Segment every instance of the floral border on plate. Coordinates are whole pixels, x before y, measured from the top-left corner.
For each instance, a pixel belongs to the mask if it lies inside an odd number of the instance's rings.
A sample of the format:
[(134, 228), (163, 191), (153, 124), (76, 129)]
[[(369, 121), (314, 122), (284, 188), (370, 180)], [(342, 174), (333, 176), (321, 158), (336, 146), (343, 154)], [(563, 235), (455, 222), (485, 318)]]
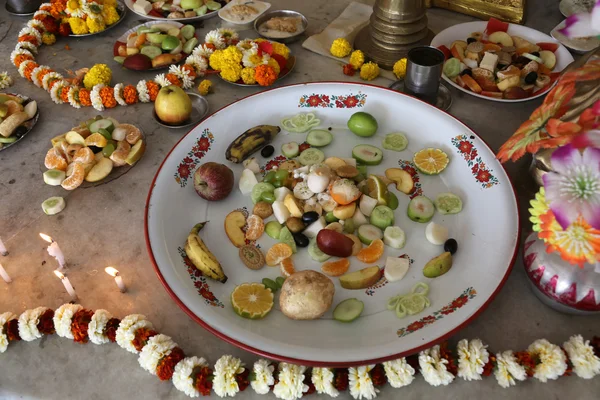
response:
[(313, 93), (309, 95), (305, 94), (300, 97), (298, 107), (301, 108), (362, 108), (366, 103), (367, 95), (363, 93), (359, 92), (357, 94), (341, 95), (335, 95), (317, 94)]
[(214, 136), (207, 127), (198, 139), (196, 143), (188, 153), (188, 154), (181, 162), (178, 166), (174, 176), (175, 181), (182, 187), (187, 186), (187, 181), (192, 174), (194, 170), (198, 165), (201, 159), (210, 151), (212, 142), (214, 144)]
[(476, 181), (480, 183), (483, 189), (489, 188), (499, 184), (498, 179), (492, 174), (493, 170), (489, 169), (479, 155), (476, 147), (473, 142), (476, 136), (472, 135), (468, 137), (464, 135), (459, 135), (451, 139), (452, 145), (457, 148), (457, 152), (462, 155), (463, 158), (471, 169), (472, 175), (475, 177)]
[(178, 247), (178, 251), (187, 269), (188, 274), (194, 283), (199, 295), (203, 297), (205, 301), (205, 303), (214, 307), (224, 308), (224, 304), (218, 300), (211, 290), (206, 278), (200, 270), (196, 268), (187, 255), (185, 251), (182, 247)]

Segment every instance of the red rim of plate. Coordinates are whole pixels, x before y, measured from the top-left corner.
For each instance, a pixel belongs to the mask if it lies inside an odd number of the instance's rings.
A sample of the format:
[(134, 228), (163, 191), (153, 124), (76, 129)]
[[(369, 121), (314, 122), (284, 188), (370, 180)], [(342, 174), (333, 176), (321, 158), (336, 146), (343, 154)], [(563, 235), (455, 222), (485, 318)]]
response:
[(517, 210), (517, 238), (514, 252), (506, 272), (495, 290), (482, 306), (467, 319), (452, 330), (429, 342), (410, 350), (387, 356), (374, 359), (352, 361), (348, 362), (328, 362), (297, 359), (266, 352), (235, 340), (206, 323), (189, 309), (177, 296), (165, 280), (155, 260), (150, 242), (148, 230), (148, 216), (150, 200), (156, 180), (165, 162), (172, 152), (185, 137), (194, 130), (196, 126), (220, 111), (242, 100), (270, 91), (287, 87), (321, 84), (349, 84), (367, 86), (390, 91), (402, 96), (410, 97), (448, 115), (465, 126), (479, 138), (491, 152), (495, 154), (486, 142), (469, 127), (457, 118), (443, 110), (438, 109), (419, 99), (396, 91), (391, 89), (371, 84), (359, 83), (352, 83), (340, 81), (323, 81), (323, 82), (291, 84), (269, 89), (244, 97), (224, 106), (201, 121), (183, 136), (179, 140), (164, 158), (151, 183), (146, 202), (144, 216), (144, 231), (148, 253), (158, 278), (168, 293), (179, 307), (191, 318), (205, 329), (221, 339), (237, 347), (265, 358), (289, 363), (320, 367), (348, 367), (369, 364), (375, 364), (408, 356), (433, 346), (452, 336), (465, 327), (482, 313), (497, 295), (507, 280), (514, 266), (520, 245), (521, 233), (520, 210), (513, 182), (502, 164), (501, 165), (511, 185)]

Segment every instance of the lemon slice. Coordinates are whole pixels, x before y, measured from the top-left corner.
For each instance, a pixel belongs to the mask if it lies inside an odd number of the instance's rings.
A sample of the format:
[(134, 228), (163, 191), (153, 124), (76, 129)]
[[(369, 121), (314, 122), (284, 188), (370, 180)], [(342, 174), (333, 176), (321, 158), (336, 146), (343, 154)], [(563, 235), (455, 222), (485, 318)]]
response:
[(262, 284), (256, 283), (243, 283), (235, 288), (231, 295), (231, 300), (232, 306), (235, 312), (242, 317), (250, 319), (260, 319), (266, 316), (272, 309), (274, 302), (274, 297), (273, 292)]
[(429, 175), (436, 175), (442, 172), (447, 166), (449, 162), (449, 159), (446, 153), (439, 149), (427, 148), (419, 151), (414, 155), (413, 160), (416, 167), (423, 173)]
[(386, 196), (388, 190), (386, 184), (378, 176), (374, 175), (369, 175), (367, 181), (367, 185), (368, 195), (373, 198), (377, 199), (378, 205), (387, 205)]

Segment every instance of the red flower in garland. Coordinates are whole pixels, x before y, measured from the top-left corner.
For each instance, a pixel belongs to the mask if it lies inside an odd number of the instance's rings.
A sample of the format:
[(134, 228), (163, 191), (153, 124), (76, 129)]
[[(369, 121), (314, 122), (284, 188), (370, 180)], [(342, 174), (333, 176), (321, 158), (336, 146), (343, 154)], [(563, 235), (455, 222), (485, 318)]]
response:
[(486, 377), (490, 376), (493, 372), (496, 362), (496, 358), (494, 353), (490, 352), (489, 353), (489, 358), (487, 363), (483, 366), (483, 370), (482, 375)]
[(112, 343), (116, 341), (116, 332), (118, 328), (121, 321), (117, 318), (111, 318), (107, 323), (105, 329), (104, 328), (104, 333)]
[(5, 326), (5, 331), (8, 338), (9, 342), (21, 340), (19, 333), (18, 326), (18, 319), (13, 319), (9, 321), (8, 321)]
[(165, 357), (160, 360), (157, 366), (156, 373), (158, 378), (162, 381), (166, 381), (171, 379), (174, 373), (175, 365), (185, 358), (185, 355), (182, 349), (178, 347), (175, 347), (168, 356)]
[(134, 339), (132, 340), (132, 344), (137, 351), (141, 351), (151, 337), (155, 336), (159, 333), (149, 328), (143, 328), (136, 329), (134, 335)]
[(49, 335), (55, 333), (54, 323), (53, 322), (54, 310), (48, 309), (39, 317), (39, 321), (37, 325), (38, 330), (43, 334)]
[(212, 371), (209, 367), (203, 367), (199, 366), (199, 367), (194, 368), (191, 375), (193, 380), (193, 384), (196, 389), (201, 395), (205, 396), (209, 396), (211, 392), (213, 386), (212, 381), (213, 376)]
[(237, 374), (235, 378), (239, 388), (240, 392), (244, 391), (250, 384), (249, 377), (250, 371), (246, 368), (241, 374)]
[(74, 314), (70, 328), (74, 338), (74, 341), (78, 343), (88, 343), (88, 326), (94, 313), (92, 310), (81, 309)]
[(387, 377), (386, 379), (385, 371), (382, 364), (377, 364), (370, 372), (370, 376), (375, 386), (381, 386), (386, 384), (387, 382)]
[(347, 390), (349, 385), (349, 381), (348, 370), (344, 368), (345, 369), (335, 369), (334, 372), (334, 380), (333, 384), (334, 386), (338, 391), (343, 392)]
[(304, 375), (304, 377), (303, 384), (308, 386), (308, 389), (305, 393), (304, 391), (304, 395), (308, 395), (312, 394), (316, 392), (316, 389), (313, 383), (312, 382), (311, 375), (308, 370), (307, 371)]
[(536, 362), (531, 358), (530, 354), (526, 351), (522, 351), (520, 352), (515, 352), (514, 355), (517, 360), (518, 364), (525, 368), (526, 373), (528, 377), (533, 377), (535, 368), (536, 366)]
[(440, 357), (447, 360), (448, 362), (446, 365), (446, 369), (455, 376), (456, 376), (458, 371), (458, 367), (456, 363), (456, 361), (453, 357), (451, 352), (449, 349), (448, 344), (447, 342), (443, 342), (440, 346)]

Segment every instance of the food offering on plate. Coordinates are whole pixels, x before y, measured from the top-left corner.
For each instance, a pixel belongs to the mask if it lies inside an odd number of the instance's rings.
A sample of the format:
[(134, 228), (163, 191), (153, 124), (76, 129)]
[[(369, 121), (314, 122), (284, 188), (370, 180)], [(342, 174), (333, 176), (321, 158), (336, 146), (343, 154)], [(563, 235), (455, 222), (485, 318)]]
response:
[(167, 67), (179, 62), (192, 53), (199, 41), (195, 36), (195, 28), (191, 25), (182, 25), (177, 22), (142, 25), (126, 34), (115, 43), (114, 50), (114, 60), (121, 64), (127, 69), (140, 71)]
[(0, 150), (8, 147), (17, 141), (31, 130), (37, 120), (38, 114), (37, 102), (23, 96), (11, 93), (0, 93)]
[(288, 42), (302, 34), (306, 30), (308, 23), (305, 17), (301, 14), (294, 11), (283, 10), (279, 11), (273, 11), (265, 14), (255, 21), (255, 30), (262, 36), (269, 39), (281, 40), (285, 42)]
[(515, 100), (529, 98), (549, 89), (560, 73), (554, 71), (557, 61), (556, 52), (558, 44), (549, 42), (541, 43), (533, 43), (525, 38), (507, 33), (509, 25), (492, 18), (488, 23), (485, 32), (474, 32), (464, 40), (459, 40), (437, 47), (447, 55), (443, 70), (445, 76), (463, 88), (478, 94), (494, 98)]
[[(407, 150), (408, 138), (404, 133), (390, 133), (384, 136), (380, 148), (368, 142), (355, 145), (350, 154), (335, 154), (335, 140), (344, 140), (323, 127), (320, 120), (314, 113), (301, 113), (281, 120), (280, 126), (261, 125), (247, 130), (231, 142), (225, 153), (226, 160), (244, 167), (238, 180), (239, 192), (249, 197), (251, 213), (233, 209), (225, 218), (224, 230), (231, 243), (239, 249), (240, 260), (251, 270), (260, 271), (265, 265), (279, 268), (281, 279), (264, 278), (260, 283), (246, 283), (255, 287), (238, 286), (231, 295), (232, 303), (238, 315), (250, 318), (262, 318), (271, 310), (274, 299), (263, 292), (270, 290), (274, 295), (280, 288), (279, 307), (288, 318), (299, 320), (317, 319), (332, 308), (335, 291), (333, 280), (338, 280), (342, 290), (348, 290), (348, 298), (336, 305), (333, 316), (337, 321), (350, 322), (358, 319), (364, 308), (363, 302), (351, 296), (353, 291), (371, 287), (384, 276), (389, 283), (402, 280), (409, 270), (410, 260), (398, 256), (383, 258), (386, 246), (392, 251), (403, 249), (408, 236), (396, 222), (397, 212), (403, 212), (413, 224), (425, 224), (425, 234), (421, 239), (439, 247), (439, 253), (422, 267), (421, 275), (425, 278), (438, 278), (452, 269), (452, 255), (458, 250), (458, 242), (450, 237), (448, 226), (431, 220), (436, 212), (445, 216), (445, 224), (452, 221), (451, 215), (462, 211), (462, 199), (454, 193), (444, 192), (430, 198), (417, 189), (412, 174), (401, 168), (377, 170), (386, 150), (398, 152)], [(427, 294), (430, 286), (420, 283), (410, 293), (396, 296), (389, 301), (388, 308), (395, 311), (398, 317), (417, 314), (430, 304)], [(419, 173), (435, 176), (443, 172), (451, 160), (442, 149), (427, 147), (412, 154), (412, 161)], [(378, 122), (370, 113), (358, 112), (351, 116), (347, 124), (350, 133), (366, 140), (377, 133)], [(270, 158), (275, 154), (273, 142), (282, 129), (290, 133), (287, 137), (301, 142), (291, 141), (281, 144), (282, 163), (266, 170), (261, 178), (257, 157)], [(316, 264), (296, 269), (294, 255), (304, 250)], [(401, 208), (399, 199), (388, 185), (393, 185), (402, 196), (408, 196), (407, 206)], [(265, 235), (278, 242), (273, 245), (254, 245)], [(330, 155), (324, 152), (333, 141)], [(233, 177), (222, 180), (233, 182)]]
[(258, 1), (232, 0), (218, 12), (219, 17), (227, 22), (238, 25), (245, 25), (250, 24), (270, 8), (271, 4), (266, 2)]
[(80, 124), (64, 134), (54, 137), (51, 141), (52, 146), (46, 153), (44, 164), (48, 169), (43, 175), (44, 182), (53, 186), (61, 186), (67, 190), (73, 190), (80, 186), (84, 181), (93, 183), (102, 181), (116, 168), (134, 165), (144, 154), (146, 147), (146, 142), (141, 131), (134, 125), (117, 122), (114, 118), (98, 116)]
[(116, 25), (121, 22), (125, 15), (125, 9), (123, 5), (115, 0), (55, 0), (50, 3), (45, 3), (40, 6), (39, 15), (39, 20), (34, 13), (34, 18), (43, 22), (46, 26), (49, 22), (44, 22), (46, 18), (53, 18), (58, 25), (58, 33), (62, 36), (82, 36), (100, 33)]
[(180, 19), (200, 17), (210, 14), (222, 8), (228, 1), (204, 0), (174, 0), (158, 1), (154, 0), (150, 1), (144, 0), (132, 0), (132, 10), (138, 14), (152, 16), (157, 18), (176, 19)]

